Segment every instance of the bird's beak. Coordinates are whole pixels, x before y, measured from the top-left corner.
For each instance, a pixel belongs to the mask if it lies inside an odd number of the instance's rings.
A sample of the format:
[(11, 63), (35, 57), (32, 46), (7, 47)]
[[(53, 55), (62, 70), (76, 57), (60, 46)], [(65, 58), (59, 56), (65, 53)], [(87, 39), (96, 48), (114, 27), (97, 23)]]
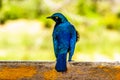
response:
[(50, 16), (45, 18), (50, 19), (53, 17)]

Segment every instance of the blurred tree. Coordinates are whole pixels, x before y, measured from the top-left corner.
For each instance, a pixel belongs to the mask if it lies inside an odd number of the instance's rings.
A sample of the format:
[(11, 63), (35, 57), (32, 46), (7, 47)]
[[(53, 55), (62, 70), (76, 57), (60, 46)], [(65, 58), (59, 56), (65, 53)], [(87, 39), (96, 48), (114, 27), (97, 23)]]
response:
[(80, 0), (78, 3), (78, 13), (81, 15), (87, 15), (92, 13), (96, 13), (97, 9), (97, 0), (90, 0), (84, 1), (86, 0)]
[(2, 7), (2, 0), (0, 0), (0, 10)]
[[(38, 18), (42, 15), (44, 15), (48, 13), (49, 11), (44, 5), (42, 0), (4, 0), (3, 2), (3, 6), (1, 8), (0, 19), (3, 23), (4, 22), (9, 19), (15, 19), (22, 18), (33, 19)], [(0, 0), (1, 1), (3, 0)]]

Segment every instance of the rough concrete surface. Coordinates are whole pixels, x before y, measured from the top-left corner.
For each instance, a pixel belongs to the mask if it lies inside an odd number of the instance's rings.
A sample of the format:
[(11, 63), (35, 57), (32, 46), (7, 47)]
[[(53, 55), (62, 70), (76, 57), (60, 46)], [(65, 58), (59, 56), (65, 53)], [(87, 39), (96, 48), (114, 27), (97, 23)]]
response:
[(68, 71), (63, 73), (59, 72), (56, 72), (54, 68), (55, 64), (55, 62), (45, 62), (37, 61), (39, 62), (31, 61), (0, 61), (0, 80), (120, 80), (120, 63), (118, 62), (73, 62), (67, 63)]

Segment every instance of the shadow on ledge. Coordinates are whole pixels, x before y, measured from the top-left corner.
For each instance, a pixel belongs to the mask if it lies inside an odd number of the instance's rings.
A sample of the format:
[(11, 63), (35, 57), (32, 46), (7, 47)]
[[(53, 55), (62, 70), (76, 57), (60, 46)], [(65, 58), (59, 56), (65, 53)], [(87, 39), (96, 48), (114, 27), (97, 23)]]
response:
[(0, 80), (7, 80), (5, 79), (10, 80), (120, 80), (120, 63), (118, 62), (73, 62), (67, 63), (68, 69), (69, 70), (65, 73), (56, 72), (54, 68), (55, 64), (55, 62), (43, 62), (21, 61), (1, 61), (0, 64)]

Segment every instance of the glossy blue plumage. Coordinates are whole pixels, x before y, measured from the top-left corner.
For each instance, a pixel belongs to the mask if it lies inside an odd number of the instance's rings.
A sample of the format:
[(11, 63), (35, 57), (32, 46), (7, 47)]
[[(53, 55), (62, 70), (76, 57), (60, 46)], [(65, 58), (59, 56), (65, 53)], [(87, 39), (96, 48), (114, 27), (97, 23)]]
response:
[(73, 25), (68, 22), (68, 21), (65, 17), (65, 16), (60, 13), (54, 13), (56, 14), (51, 15), (53, 16), (47, 17), (53, 19), (56, 23), (54, 28), (52, 36), (53, 38), (53, 42), (55, 55), (57, 60), (55, 68), (58, 72), (62, 72), (67, 71), (66, 61), (67, 55), (68, 51), (69, 52), (69, 56), (68, 60), (71, 61), (72, 59), (73, 54), (74, 52), (75, 46), (77, 39), (77, 33)]

